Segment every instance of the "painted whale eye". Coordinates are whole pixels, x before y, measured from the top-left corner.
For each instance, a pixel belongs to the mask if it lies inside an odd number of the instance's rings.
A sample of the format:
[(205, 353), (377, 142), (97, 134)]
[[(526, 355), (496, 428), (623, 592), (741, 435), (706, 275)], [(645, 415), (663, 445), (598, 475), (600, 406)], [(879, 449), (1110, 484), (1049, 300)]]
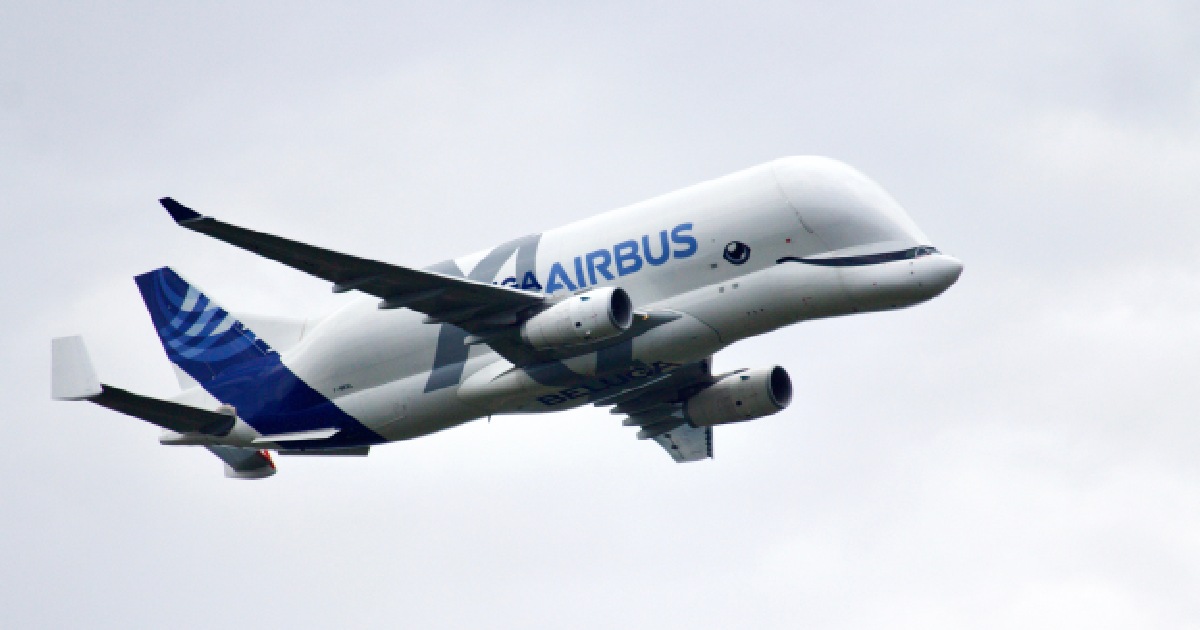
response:
[(726, 245), (723, 253), (725, 260), (735, 265), (740, 265), (748, 261), (751, 252), (750, 248), (746, 244), (739, 241), (733, 241)]

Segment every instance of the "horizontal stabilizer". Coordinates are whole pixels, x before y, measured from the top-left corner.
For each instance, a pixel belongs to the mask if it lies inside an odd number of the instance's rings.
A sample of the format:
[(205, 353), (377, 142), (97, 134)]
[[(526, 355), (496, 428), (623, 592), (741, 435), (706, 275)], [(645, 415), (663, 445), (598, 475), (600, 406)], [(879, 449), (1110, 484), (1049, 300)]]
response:
[(348, 447), (325, 449), (303, 449), (281, 450), (277, 452), (281, 455), (300, 456), (368, 456), (370, 451), (370, 446), (362, 446), (360, 447)]
[(337, 434), (342, 429), (335, 427), (334, 427), (279, 434), (265, 435), (255, 439), (253, 443), (279, 443), (295, 441), (322, 440), (330, 438)]
[(102, 389), (81, 336), (71, 336), (52, 339), (52, 398), (56, 400), (83, 400), (102, 394)]
[(207, 435), (222, 436), (229, 433), (236, 421), (235, 415), (201, 409), (187, 405), (145, 396), (107, 385), (101, 385), (102, 391), (99, 395), (86, 399), (91, 402), (178, 433), (201, 433)]
[[(215, 436), (226, 436), (233, 428), (237, 418), (233, 412), (223, 413), (141, 395), (100, 383), (93, 368), (81, 336), (52, 339), (52, 395), (54, 399), (73, 401), (84, 400), (148, 422), (178, 434), (201, 434)], [(275, 466), (267, 451), (251, 448), (212, 445), (205, 447), (225, 463), (227, 477), (243, 479), (258, 479), (276, 474)]]
[(236, 421), (233, 415), (202, 409), (182, 404), (141, 395), (100, 383), (92, 365), (82, 338), (82, 336), (55, 338), (52, 342), (52, 397), (57, 400), (79, 401), (85, 400), (140, 419), (178, 433), (202, 433), (210, 435), (225, 435)]
[(205, 447), (225, 463), (225, 476), (229, 478), (242, 479), (262, 479), (273, 475), (277, 472), (274, 463), (267, 451), (240, 447), (213, 445)]

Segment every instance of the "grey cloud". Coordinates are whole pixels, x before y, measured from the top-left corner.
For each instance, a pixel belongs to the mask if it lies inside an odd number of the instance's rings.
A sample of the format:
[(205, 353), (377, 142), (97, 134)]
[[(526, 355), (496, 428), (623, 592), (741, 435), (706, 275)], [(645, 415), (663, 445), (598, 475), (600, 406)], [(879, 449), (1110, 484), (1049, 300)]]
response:
[[(1196, 274), (1197, 62), (1196, 9), (1187, 3), (1145, 3), (687, 4), (562, 6), (462, 3), (422, 7), (215, 3), (183, 8), (147, 3), (98, 7), (10, 2), (0, 12), (0, 187), (5, 193), (3, 376), (10, 405), (1, 426), (0, 625), (7, 627), (425, 626), (842, 627), (1184, 627), (1199, 624), (1195, 405), (1200, 287)], [(379, 449), (364, 461), (282, 460), (282, 473), (266, 483), (229, 483), (206, 452), (158, 446), (154, 429), (94, 407), (48, 401), (48, 338), (82, 331), (104, 378), (135, 390), (164, 395), (175, 386), (130, 277), (170, 263), (230, 308), (314, 317), (343, 303), (322, 283), (174, 228), (153, 201), (165, 193), (242, 224), (398, 263), (426, 264), (781, 156), (824, 153), (854, 163), (894, 193), (938, 246), (966, 261), (964, 279), (942, 298), (911, 310), (800, 325), (722, 352), (717, 368), (785, 364), (798, 384), (795, 405), (779, 417), (718, 430), (715, 461), (676, 467), (601, 411), (498, 419)]]

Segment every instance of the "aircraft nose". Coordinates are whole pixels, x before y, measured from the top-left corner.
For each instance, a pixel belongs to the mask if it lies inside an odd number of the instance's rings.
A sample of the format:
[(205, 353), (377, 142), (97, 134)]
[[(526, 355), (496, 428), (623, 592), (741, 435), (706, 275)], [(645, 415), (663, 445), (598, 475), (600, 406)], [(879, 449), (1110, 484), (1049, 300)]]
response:
[(931, 278), (934, 284), (938, 286), (939, 290), (943, 291), (956, 283), (962, 273), (964, 267), (962, 262), (956, 258), (942, 254), (934, 257)]

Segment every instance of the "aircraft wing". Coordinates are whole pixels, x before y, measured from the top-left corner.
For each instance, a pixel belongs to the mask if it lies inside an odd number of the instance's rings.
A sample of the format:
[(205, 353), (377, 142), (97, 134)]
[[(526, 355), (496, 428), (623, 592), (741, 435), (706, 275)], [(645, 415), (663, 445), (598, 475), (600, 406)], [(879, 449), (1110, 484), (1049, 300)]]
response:
[(641, 427), (636, 437), (641, 440), (652, 439), (665, 449), (677, 463), (697, 461), (713, 457), (712, 427), (693, 427), (685, 418), (683, 405), (687, 398), (716, 381), (710, 373), (710, 360), (687, 365), (638, 387), (595, 402), (596, 406), (614, 406), (610, 413), (627, 415), (623, 425)]
[(427, 315), (426, 323), (451, 323), (472, 333), (483, 333), (515, 323), (523, 312), (541, 310), (546, 300), (541, 294), (357, 257), (236, 226), (202, 215), (170, 198), (164, 198), (159, 201), (179, 225), (273, 260), (333, 283), (335, 292), (358, 290), (381, 298), (380, 308), (409, 308)]
[(225, 471), (226, 477), (240, 479), (258, 479), (272, 476), (276, 471), (275, 464), (267, 451), (241, 447), (214, 445), (205, 447), (225, 463), (226, 467)]
[(712, 427), (693, 427), (689, 425), (684, 425), (652, 438), (668, 452), (677, 463), (697, 461), (713, 457), (712, 434)]

